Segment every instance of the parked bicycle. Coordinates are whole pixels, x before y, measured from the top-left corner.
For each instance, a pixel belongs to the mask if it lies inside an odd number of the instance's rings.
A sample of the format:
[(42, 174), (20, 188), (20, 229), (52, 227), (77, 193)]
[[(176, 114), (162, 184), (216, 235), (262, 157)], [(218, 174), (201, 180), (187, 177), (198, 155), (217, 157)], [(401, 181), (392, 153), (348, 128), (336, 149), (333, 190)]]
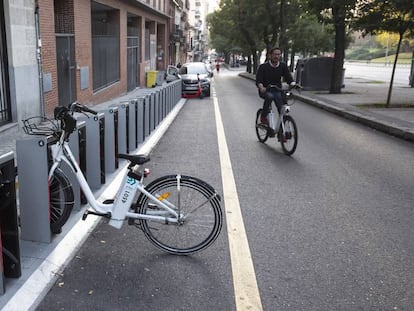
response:
[(70, 216), (74, 201), (73, 189), (66, 175), (60, 168), (62, 162), (66, 163), (75, 176), (90, 206), (83, 215), (84, 220), (89, 214), (106, 218), (111, 226), (120, 229), (125, 221), (129, 224), (141, 229), (149, 240), (157, 247), (169, 253), (179, 255), (187, 255), (195, 253), (208, 247), (216, 240), (221, 230), (223, 221), (223, 212), (220, 204), (221, 198), (215, 189), (205, 182), (197, 178), (178, 174), (160, 177), (146, 186), (143, 182), (150, 172), (141, 166), (150, 160), (149, 155), (137, 155), (119, 154), (118, 157), (130, 161), (122, 183), (114, 199), (98, 202), (95, 198), (68, 144), (70, 135), (76, 128), (76, 120), (73, 113), (83, 113), (98, 114), (93, 110), (76, 102), (67, 107), (56, 107), (54, 113), (56, 121), (48, 120), (47, 123), (54, 126), (39, 125), (34, 117), (23, 121), (26, 133), (34, 135), (53, 135), (57, 142), (51, 145), (51, 162), (49, 171), (51, 228), (52, 232), (58, 232)]
[(298, 141), (298, 132), (296, 123), (290, 114), (291, 106), (294, 102), (294, 98), (291, 90), (300, 90), (301, 88), (298, 84), (288, 89), (282, 89), (275, 85), (271, 85), (267, 88), (274, 88), (282, 92), (282, 97), (285, 102), (276, 120), (271, 105), (268, 114), (268, 124), (261, 123), (261, 114), (263, 109), (261, 108), (257, 111), (255, 127), (258, 140), (263, 143), (267, 141), (268, 138), (277, 137), (285, 154), (292, 155), (296, 149)]

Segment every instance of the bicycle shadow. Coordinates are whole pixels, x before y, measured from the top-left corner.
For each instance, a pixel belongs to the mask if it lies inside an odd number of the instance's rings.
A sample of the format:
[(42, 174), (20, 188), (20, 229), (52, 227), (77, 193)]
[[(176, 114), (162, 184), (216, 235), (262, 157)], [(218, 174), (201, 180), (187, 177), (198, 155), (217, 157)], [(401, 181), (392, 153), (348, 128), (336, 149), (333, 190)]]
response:
[(265, 141), (264, 143), (257, 141), (257, 143), (263, 150), (267, 151), (267, 153), (272, 155), (272, 157), (277, 157), (281, 159), (283, 159), (287, 162), (297, 161), (297, 159), (295, 159), (295, 154), (297, 151), (296, 149), (295, 153), (289, 156), (284, 153), (282, 148), (280, 144), (277, 140), (273, 138), (273, 139)]

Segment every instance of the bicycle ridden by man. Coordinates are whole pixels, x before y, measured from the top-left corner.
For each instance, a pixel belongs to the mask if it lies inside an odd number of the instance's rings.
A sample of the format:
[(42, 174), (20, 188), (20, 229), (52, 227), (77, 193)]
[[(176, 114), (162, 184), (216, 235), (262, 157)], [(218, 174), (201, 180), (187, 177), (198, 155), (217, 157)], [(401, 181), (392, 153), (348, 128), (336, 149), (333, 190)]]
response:
[(259, 66), (256, 76), (256, 85), (259, 91), (259, 96), (264, 99), (263, 108), (261, 116), (261, 123), (267, 125), (269, 124), (268, 115), (272, 101), (274, 100), (279, 114), (283, 105), (286, 101), (286, 99), (282, 97), (282, 92), (276, 88), (268, 88), (272, 85), (276, 85), (280, 90), (282, 87), (282, 79), (292, 87), (296, 84), (293, 79), (291, 74), (286, 64), (280, 60), (281, 52), (280, 48), (275, 47), (270, 50), (270, 57), (269, 61), (264, 63)]

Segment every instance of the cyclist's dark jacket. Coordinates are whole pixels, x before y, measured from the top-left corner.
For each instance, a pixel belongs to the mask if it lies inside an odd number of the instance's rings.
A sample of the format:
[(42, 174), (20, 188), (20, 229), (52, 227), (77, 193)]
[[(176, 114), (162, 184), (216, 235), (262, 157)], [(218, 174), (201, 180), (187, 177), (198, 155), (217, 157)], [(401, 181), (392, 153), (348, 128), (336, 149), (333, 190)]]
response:
[(292, 76), (285, 62), (279, 62), (279, 66), (275, 68), (271, 66), (269, 62), (267, 62), (260, 65), (257, 72), (256, 77), (256, 85), (261, 82), (265, 88), (269, 85), (276, 85), (280, 88), (282, 88), (282, 83), (281, 78), (283, 77), (285, 82), (289, 84), (294, 81), (293, 80)]

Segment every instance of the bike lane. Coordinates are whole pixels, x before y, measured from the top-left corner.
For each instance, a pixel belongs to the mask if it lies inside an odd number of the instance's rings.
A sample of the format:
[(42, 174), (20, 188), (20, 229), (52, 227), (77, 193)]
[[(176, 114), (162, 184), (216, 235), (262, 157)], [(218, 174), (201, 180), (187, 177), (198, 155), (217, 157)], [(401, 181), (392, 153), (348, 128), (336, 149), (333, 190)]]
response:
[[(164, 253), (153, 246), (139, 229), (125, 224), (121, 230), (117, 230), (105, 224), (99, 224), (65, 269), (60, 273), (57, 280), (38, 306), (37, 310), (50, 310), (51, 306), (56, 310), (219, 310), (236, 310), (229, 250), (225, 224), (217, 241), (206, 250), (191, 256), (173, 256)], [(213, 98), (209, 98), (188, 100), (172, 124), (151, 153), (151, 161), (146, 165), (152, 172), (147, 179), (146, 183), (164, 175), (179, 173), (183, 175), (190, 175), (203, 179), (217, 189), (219, 193), (223, 193)]]

